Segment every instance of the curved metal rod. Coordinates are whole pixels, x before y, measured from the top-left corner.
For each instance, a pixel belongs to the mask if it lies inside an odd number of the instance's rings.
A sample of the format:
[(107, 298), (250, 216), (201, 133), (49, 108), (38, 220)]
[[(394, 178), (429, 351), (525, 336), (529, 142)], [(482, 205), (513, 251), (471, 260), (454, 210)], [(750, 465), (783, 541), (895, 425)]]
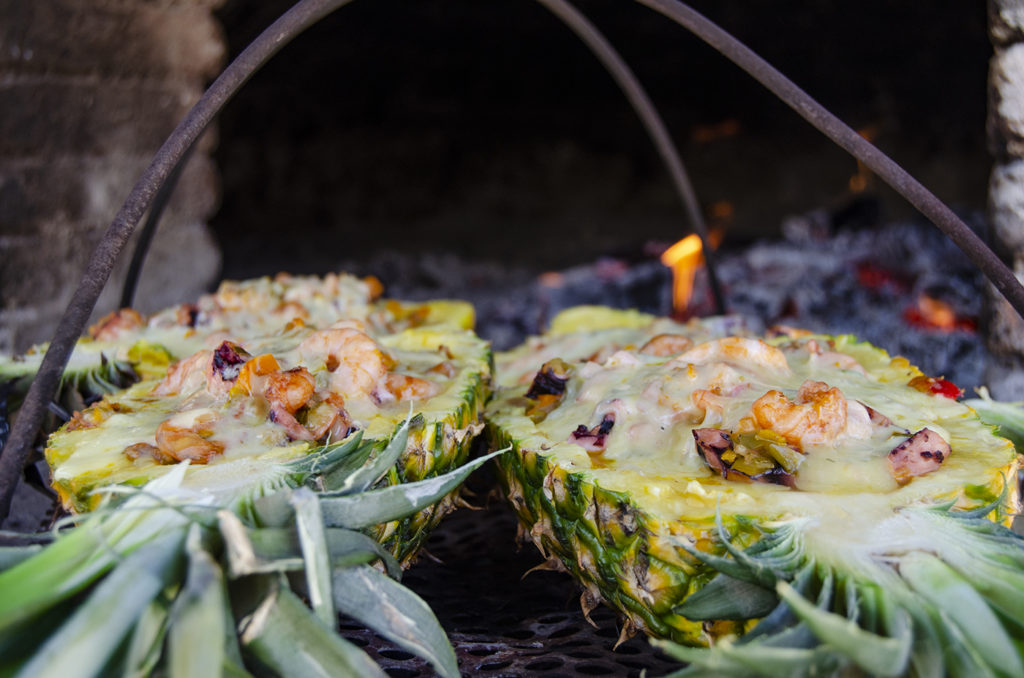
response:
[(8, 516), (14, 491), (49, 401), (55, 393), (65, 366), (121, 251), (159, 188), (214, 117), (249, 78), (278, 51), (305, 29), (352, 0), (300, 0), (264, 31), (232, 62), (207, 90), (163, 144), (147, 169), (136, 184), (92, 255), (81, 282), (73, 295), (57, 328), (37, 374), (24, 400), (0, 458), (0, 523)]
[(983, 272), (1019, 314), (1024, 318), (1024, 288), (1011, 271), (955, 213), (895, 162), (818, 103), (791, 81), (746, 46), (690, 7), (676, 0), (635, 0), (676, 22), (703, 40), (736, 64), (777, 96), (820, 131), (863, 163), (905, 198), (955, 242), (960, 248)]
[(644, 88), (630, 68), (601, 32), (582, 14), (566, 0), (537, 0), (566, 24), (591, 50), (617, 83), (640, 119), (667, 169), (693, 229), (701, 240), (708, 277), (717, 313), (721, 315), (726, 312), (726, 306), (716, 271), (706, 225), (703, 219), (694, 189), (673, 141), (663, 121)]
[(140, 231), (123, 285), (119, 306), (123, 308), (132, 306), (142, 268), (162, 215), (192, 154), (198, 142), (198, 137), (184, 153), (157, 192), (150, 207), (145, 221)]

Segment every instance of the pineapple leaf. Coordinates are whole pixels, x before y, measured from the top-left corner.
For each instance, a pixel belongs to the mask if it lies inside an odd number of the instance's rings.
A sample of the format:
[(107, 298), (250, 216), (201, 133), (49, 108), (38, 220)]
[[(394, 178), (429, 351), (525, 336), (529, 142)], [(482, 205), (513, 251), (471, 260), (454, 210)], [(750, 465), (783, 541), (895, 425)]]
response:
[(738, 678), (749, 678), (753, 676), (768, 678), (793, 678), (805, 676), (831, 675), (837, 672), (846, 662), (836, 655), (822, 648), (810, 649), (787, 647), (772, 647), (761, 645), (735, 645), (728, 643), (719, 643), (712, 652), (702, 648), (687, 648), (668, 641), (651, 641), (673, 658), (691, 663), (689, 668), (672, 675), (689, 678), (700, 676), (734, 676)]
[(122, 674), (126, 678), (142, 678), (151, 675), (160, 658), (162, 648), (167, 632), (171, 606), (170, 600), (164, 595), (156, 597), (140, 615), (136, 621), (125, 651)]
[(742, 620), (763, 617), (772, 611), (778, 604), (778, 598), (775, 592), (751, 583), (733, 578), (723, 574), (719, 574), (695, 593), (686, 598), (682, 604), (673, 611), (692, 620)]
[(245, 651), (259, 663), (274, 673), (285, 678), (297, 677), (347, 675), (371, 678), (387, 678), (382, 669), (359, 648), (342, 638), (325, 625), (287, 587), (275, 586), (253, 614), (242, 620), (240, 625), (241, 639)]
[(138, 617), (177, 575), (181, 565), (181, 545), (185, 531), (179, 529), (155, 538), (126, 557), (97, 587), (55, 634), (50, 637), (21, 669), (19, 676), (32, 676), (36, 678), (97, 675), (127, 635)]
[(167, 650), (168, 674), (169, 678), (189, 678), (193, 676), (221, 676), (221, 666), (227, 663), (240, 664), (240, 655), (236, 643), (233, 623), (225, 613), (227, 601), (222, 572), (210, 554), (203, 548), (197, 525), (193, 525), (189, 532), (186, 547), (189, 563), (185, 584), (175, 601), (168, 636)]
[(823, 642), (833, 647), (868, 672), (881, 676), (899, 676), (905, 669), (909, 656), (911, 637), (909, 623), (906, 623), (900, 636), (889, 638), (882, 637), (866, 631), (853, 622), (840, 616), (820, 609), (804, 598), (785, 582), (779, 581), (776, 589), (779, 595)]
[(921, 552), (913, 552), (900, 559), (900, 573), (913, 590), (948, 615), (954, 625), (958, 626), (966, 641), (992, 666), (998, 667), (1009, 675), (1024, 675), (1024, 666), (1013, 642), (988, 604), (972, 585), (951, 568), (934, 556)]
[(334, 576), (334, 597), (340, 611), (364, 624), (405, 649), (429, 661), (437, 672), (445, 678), (456, 678), (460, 675), (456, 658), (445, 633), (433, 613), (424, 601), (403, 586), (369, 567), (338, 569)]
[(331, 594), (330, 565), (330, 555), (319, 502), (315, 494), (306, 488), (300, 488), (290, 493), (290, 501), (295, 510), (298, 535), (305, 567), (305, 573), (309, 599), (315, 613), (328, 627), (333, 626), (336, 620), (336, 615)]
[(410, 428), (413, 423), (423, 424), (422, 414), (414, 418), (408, 418), (398, 427), (385, 448), (379, 454), (370, 457), (367, 463), (354, 471), (342, 482), (340, 487), (324, 492), (321, 496), (342, 496), (364, 492), (378, 482), (397, 461), (406, 447)]
[(457, 488), (470, 473), (487, 461), (506, 450), (499, 450), (472, 461), (450, 472), (421, 481), (396, 485), (359, 494), (339, 497), (327, 497), (320, 500), (325, 523), (329, 526), (359, 529), (386, 522), (403, 518), (428, 506)]
[(0, 572), (6, 570), (39, 553), (44, 548), (40, 545), (33, 545), (0, 547)]
[[(232, 579), (251, 574), (298, 571), (304, 568), (305, 564), (297, 530), (292, 528), (248, 528), (231, 511), (222, 511), (218, 515), (226, 549), (229, 573)], [(393, 556), (375, 540), (359, 532), (340, 528), (326, 528), (326, 549), (330, 556), (331, 567), (336, 567), (348, 563), (367, 563), (379, 559), (384, 565), (389, 575), (396, 579), (401, 579), (401, 567)]]

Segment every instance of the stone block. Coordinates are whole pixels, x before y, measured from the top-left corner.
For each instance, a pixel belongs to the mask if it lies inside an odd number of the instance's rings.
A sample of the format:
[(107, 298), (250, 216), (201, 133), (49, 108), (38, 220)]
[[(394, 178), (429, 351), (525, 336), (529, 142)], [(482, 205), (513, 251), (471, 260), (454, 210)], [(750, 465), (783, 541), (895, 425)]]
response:
[(1024, 0), (988, 0), (990, 34), (994, 44), (1004, 45), (1024, 39)]
[(100, 83), (80, 83), (65, 79), (49, 79), (45, 82), (17, 81), (0, 84), (0, 98), (5, 103), (0, 108), (0, 157), (13, 158), (48, 157), (63, 155), (89, 155), (109, 157), (118, 154), (154, 153), (199, 96), (198, 92), (176, 86), (108, 81)]
[(993, 152), (997, 157), (1008, 158), (1024, 157), (1024, 42), (1004, 49), (998, 49), (990, 62), (989, 81), (990, 102), (988, 124), (989, 134)]
[[(123, 156), (116, 165), (94, 158), (61, 158), (49, 163), (16, 163), (0, 159), (0, 231), (8, 236), (30, 236), (36, 232), (36, 223), (43, 221), (74, 221), (93, 218), (99, 224), (108, 225), (151, 160), (149, 156)], [(218, 181), (216, 169), (211, 159), (203, 154), (195, 154), (185, 168), (164, 214), (165, 219), (184, 221), (207, 219), (217, 207), (216, 188)]]
[(220, 71), (225, 57), (225, 49), (219, 26), (203, 2), (91, 2), (87, 0), (0, 0), (0, 69), (24, 75), (67, 75), (166, 80), (173, 79), (200, 88)]
[(1013, 252), (1024, 252), (1024, 160), (1017, 160), (1010, 163), (996, 166), (991, 174), (989, 197), (990, 201), (989, 210), (993, 229), (1000, 242)]

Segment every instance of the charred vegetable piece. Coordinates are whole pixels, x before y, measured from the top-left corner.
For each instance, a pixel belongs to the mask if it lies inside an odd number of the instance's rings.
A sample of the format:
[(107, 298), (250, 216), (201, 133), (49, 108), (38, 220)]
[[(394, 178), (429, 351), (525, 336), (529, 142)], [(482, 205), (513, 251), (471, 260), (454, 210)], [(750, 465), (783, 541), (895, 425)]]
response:
[(698, 451), (709, 467), (724, 479), (742, 482), (761, 482), (778, 484), (795, 487), (794, 477), (782, 467), (774, 458), (748, 447), (736, 448), (729, 433), (719, 429), (705, 428), (693, 430), (693, 435)]
[(604, 449), (607, 437), (614, 426), (615, 420), (615, 413), (606, 413), (599, 424), (590, 429), (583, 425), (579, 425), (570, 436), (570, 441), (575, 443), (583, 447), (589, 451), (600, 451)]
[(532, 402), (527, 407), (527, 416), (536, 421), (542, 421), (547, 414), (558, 406), (564, 396), (566, 385), (572, 373), (572, 368), (561, 359), (555, 358), (545, 363), (536, 374), (529, 389), (524, 397)]

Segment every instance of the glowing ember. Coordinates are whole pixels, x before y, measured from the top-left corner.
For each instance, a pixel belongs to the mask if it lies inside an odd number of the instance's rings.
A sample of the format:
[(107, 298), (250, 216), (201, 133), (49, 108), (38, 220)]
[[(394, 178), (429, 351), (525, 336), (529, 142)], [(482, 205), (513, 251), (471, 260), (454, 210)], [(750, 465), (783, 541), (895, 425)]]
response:
[(661, 256), (662, 263), (673, 270), (673, 307), (676, 313), (682, 312), (688, 305), (692, 292), (695, 273), (702, 262), (702, 246), (699, 237), (695, 234), (691, 234), (668, 248)]
[(946, 332), (952, 332), (956, 330), (975, 331), (977, 326), (972, 319), (959, 318), (951, 305), (946, 302), (922, 294), (918, 299), (916, 307), (909, 308), (904, 312), (904, 317), (909, 323), (921, 327)]

